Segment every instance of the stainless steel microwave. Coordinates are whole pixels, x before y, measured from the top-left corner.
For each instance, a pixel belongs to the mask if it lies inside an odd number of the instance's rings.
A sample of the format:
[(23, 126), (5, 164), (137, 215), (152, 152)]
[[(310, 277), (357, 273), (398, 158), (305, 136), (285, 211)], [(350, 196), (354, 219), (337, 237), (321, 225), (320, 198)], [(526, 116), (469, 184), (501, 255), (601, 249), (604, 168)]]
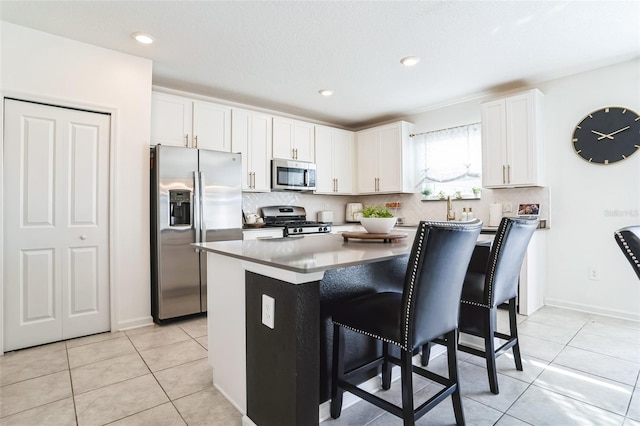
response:
[(313, 163), (293, 160), (277, 159), (272, 159), (272, 190), (279, 190), (312, 191), (316, 189), (316, 165)]

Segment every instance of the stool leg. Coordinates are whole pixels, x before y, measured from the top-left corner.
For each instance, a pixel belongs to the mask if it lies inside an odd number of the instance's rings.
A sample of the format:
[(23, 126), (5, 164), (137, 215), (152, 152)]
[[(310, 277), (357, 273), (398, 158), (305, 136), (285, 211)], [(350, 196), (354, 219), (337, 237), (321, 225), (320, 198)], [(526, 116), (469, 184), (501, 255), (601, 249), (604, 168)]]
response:
[(390, 389), (391, 381), (391, 366), (388, 360), (388, 343), (383, 341), (382, 346), (383, 355), (382, 374), (382, 389), (386, 390)]
[(422, 347), (421, 361), (421, 365), (424, 367), (428, 366), (430, 354), (431, 346), (432, 342), (427, 342), (429, 343), (425, 343)]
[(522, 371), (523, 369), (518, 337), (517, 326), (516, 300), (517, 299), (512, 298), (509, 302), (510, 334), (511, 338), (515, 338), (517, 343), (512, 347), (516, 368), (518, 371)]
[(402, 398), (403, 422), (404, 426), (413, 426), (415, 423), (415, 417), (413, 399), (412, 366), (412, 352), (403, 349), (401, 352), (401, 376)]
[(336, 419), (340, 417), (344, 390), (339, 385), (339, 381), (343, 380), (344, 376), (344, 333), (341, 326), (334, 324), (333, 349), (332, 381), (331, 390), (331, 400), (330, 413), (332, 418)]
[(462, 404), (459, 380), (458, 375), (457, 352), (456, 353), (458, 339), (457, 332), (455, 329), (447, 334), (446, 338), (447, 346), (449, 380), (456, 383), (456, 389), (452, 395), (452, 401), (457, 425), (460, 426), (465, 424), (464, 415)]
[(499, 394), (499, 390), (498, 386), (496, 360), (494, 340), (495, 326), (494, 316), (492, 310), (487, 310), (487, 314), (485, 318), (487, 322), (487, 326), (485, 330), (484, 342), (485, 344), (485, 355), (490, 388), (491, 392), (495, 394)]

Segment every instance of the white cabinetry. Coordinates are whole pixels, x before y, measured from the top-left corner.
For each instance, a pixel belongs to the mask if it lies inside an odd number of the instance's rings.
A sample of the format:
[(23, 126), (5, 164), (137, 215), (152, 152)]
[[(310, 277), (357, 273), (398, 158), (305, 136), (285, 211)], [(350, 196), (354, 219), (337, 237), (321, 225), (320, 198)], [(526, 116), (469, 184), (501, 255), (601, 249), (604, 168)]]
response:
[(302, 161), (314, 162), (314, 125), (306, 122), (279, 117), (273, 117), (273, 158), (288, 159), (292, 159)]
[(231, 152), (231, 108), (210, 102), (199, 101), (183, 97), (154, 92), (152, 96), (151, 143), (207, 149)]
[(243, 191), (270, 192), (270, 155), (272, 148), (272, 116), (266, 114), (234, 108), (232, 112), (232, 152), (240, 152), (242, 156), (243, 181), (242, 186)]
[(358, 183), (358, 193), (362, 194), (373, 193), (385, 193), (414, 192), (415, 188), (414, 178), (415, 174), (411, 152), (409, 135), (412, 130), (413, 124), (402, 121), (356, 132), (358, 165), (357, 169)]
[(489, 188), (528, 186), (542, 186), (544, 178), (542, 159), (543, 144), (541, 127), (542, 119), (542, 94), (537, 88), (519, 94), (483, 103), (481, 108), (482, 116), (483, 186)]
[(316, 171), (316, 193), (337, 194), (353, 194), (354, 148), (354, 133), (349, 131), (323, 126), (316, 125), (315, 128), (315, 158), (317, 170)]
[(283, 238), (283, 228), (267, 228), (265, 229), (247, 229), (243, 230), (243, 240), (253, 240), (263, 238)]

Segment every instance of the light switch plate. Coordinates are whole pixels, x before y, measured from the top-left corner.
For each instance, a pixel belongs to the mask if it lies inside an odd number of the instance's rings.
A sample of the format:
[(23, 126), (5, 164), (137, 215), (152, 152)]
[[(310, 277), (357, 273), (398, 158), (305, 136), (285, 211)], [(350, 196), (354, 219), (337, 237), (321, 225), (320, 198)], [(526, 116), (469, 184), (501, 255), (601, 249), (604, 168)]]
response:
[(275, 307), (275, 299), (263, 293), (262, 298), (262, 323), (269, 328), (274, 329)]

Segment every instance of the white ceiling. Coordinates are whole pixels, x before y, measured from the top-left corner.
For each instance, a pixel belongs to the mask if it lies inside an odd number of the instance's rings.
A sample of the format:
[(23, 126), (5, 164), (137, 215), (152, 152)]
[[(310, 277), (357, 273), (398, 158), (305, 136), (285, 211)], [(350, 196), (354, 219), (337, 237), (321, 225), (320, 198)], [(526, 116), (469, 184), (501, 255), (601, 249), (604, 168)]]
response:
[[(17, 24), (153, 60), (153, 84), (294, 114), (354, 129), (470, 98), (552, 79), (640, 57), (640, 1), (380, 1), (374, 2), (334, 1), (13, 1), (1, 0), (0, 19)], [(140, 45), (129, 36), (136, 31), (150, 32), (157, 40), (150, 46)], [(418, 55), (422, 61), (413, 68), (403, 67), (398, 61), (406, 55)], [(327, 98), (319, 95), (317, 91), (324, 88), (335, 90), (334, 96)]]

